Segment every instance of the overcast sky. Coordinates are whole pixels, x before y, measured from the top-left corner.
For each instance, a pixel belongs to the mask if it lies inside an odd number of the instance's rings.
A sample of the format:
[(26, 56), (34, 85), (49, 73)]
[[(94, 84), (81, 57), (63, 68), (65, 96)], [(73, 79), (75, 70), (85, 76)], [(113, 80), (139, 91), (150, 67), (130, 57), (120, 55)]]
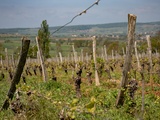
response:
[[(49, 26), (59, 26), (63, 25), (68, 22), (76, 15), (84, 10), (97, 0), (0, 0), (0, 28), (15, 28), (20, 27), (18, 28), (31, 27), (40, 27), (42, 20), (47, 20)], [(75, 19), (71, 25), (93, 24), (109, 23), (120, 22), (127, 22), (128, 18), (127, 19), (127, 14), (130, 13), (137, 15), (137, 22), (145, 22), (160, 21), (160, 0), (100, 0), (99, 5), (94, 7), (87, 12), (87, 14), (83, 14), (83, 15)]]

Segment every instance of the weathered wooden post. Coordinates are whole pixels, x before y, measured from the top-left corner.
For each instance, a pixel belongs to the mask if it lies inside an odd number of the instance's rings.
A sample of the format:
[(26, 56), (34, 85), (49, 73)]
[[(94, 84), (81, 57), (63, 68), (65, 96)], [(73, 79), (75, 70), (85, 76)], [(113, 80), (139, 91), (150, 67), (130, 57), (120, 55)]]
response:
[(39, 55), (40, 59), (40, 61), (42, 69), (42, 73), (43, 79), (46, 83), (47, 79), (47, 75), (45, 67), (44, 59), (42, 53), (39, 43), (37, 36), (36, 39), (37, 47), (38, 49), (40, 57)]
[(72, 47), (74, 58), (75, 63), (77, 63), (77, 56), (74, 45), (73, 43)]
[(112, 58), (114, 61), (114, 50), (112, 50)]
[(40, 64), (40, 58), (39, 51), (37, 51), (37, 63)]
[(126, 56), (124, 48), (122, 48), (123, 56), (123, 58), (125, 58), (125, 54)]
[(130, 70), (132, 57), (132, 53), (134, 45), (135, 39), (135, 33), (136, 19), (137, 17), (136, 16), (132, 14), (128, 14), (128, 44), (127, 51), (125, 59), (124, 67), (122, 73), (122, 78), (119, 92), (116, 103), (116, 106), (123, 105), (124, 101), (125, 94), (124, 94), (127, 88), (128, 80), (128, 73)]
[(8, 54), (8, 50), (9, 49), (5, 48), (5, 52), (6, 56), (5, 60), (7, 63), (6, 64), (8, 69), (9, 65), (9, 61)]
[(107, 52), (106, 45), (104, 45), (104, 49), (105, 59), (106, 62), (108, 59)]
[(95, 82), (96, 86), (99, 86), (100, 85), (98, 73), (97, 68), (96, 54), (96, 36), (94, 36), (92, 37), (93, 43), (93, 56), (95, 67)]
[(148, 54), (150, 66), (149, 64), (150, 79), (150, 83), (153, 90), (153, 83), (152, 70), (153, 69), (152, 66), (152, 50), (150, 38), (150, 35), (147, 35), (146, 37), (148, 45)]
[(137, 61), (137, 65), (139, 72), (141, 68), (139, 58), (137, 48), (137, 43), (136, 40), (134, 46), (135, 44), (134, 48), (135, 46), (135, 53)]
[(15, 62), (14, 55), (12, 53), (12, 65), (14, 69), (16, 67)]
[(142, 111), (141, 116), (142, 118), (140, 119), (143, 119), (144, 112), (145, 104), (145, 80), (143, 70), (141, 68), (138, 54), (137, 47), (137, 43), (135, 40), (135, 52), (137, 61), (138, 69), (139, 73), (140, 72), (142, 79), (142, 89), (141, 87), (142, 93), (142, 102), (141, 113)]
[(16, 90), (16, 85), (19, 83), (21, 75), (23, 71), (24, 66), (26, 62), (27, 55), (30, 43), (30, 40), (26, 40), (22, 39), (22, 48), (19, 61), (14, 75), (10, 88), (7, 95), (7, 98), (4, 103), (1, 109), (1, 110), (5, 110), (8, 109), (9, 105), (9, 101), (13, 99), (14, 94)]
[(60, 62), (63, 63), (63, 60), (61, 52), (59, 52)]
[(83, 48), (82, 50), (81, 48), (81, 60), (83, 63), (84, 59)]
[(105, 60), (104, 55), (104, 48), (102, 46), (101, 51), (101, 57), (104, 61)]
[(86, 59), (85, 57), (87, 64), (89, 60), (88, 53), (86, 53)]

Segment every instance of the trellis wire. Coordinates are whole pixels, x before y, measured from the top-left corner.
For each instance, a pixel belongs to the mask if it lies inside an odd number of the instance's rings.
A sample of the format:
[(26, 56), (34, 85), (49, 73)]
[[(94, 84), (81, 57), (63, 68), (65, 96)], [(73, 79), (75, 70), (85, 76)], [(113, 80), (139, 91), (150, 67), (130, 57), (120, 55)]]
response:
[(99, 4), (98, 3), (101, 1), (99, 0), (98, 0), (95, 2), (83, 11), (76, 15), (71, 19), (72, 20), (68, 22), (62, 26), (57, 29), (53, 32), (52, 33), (51, 35), (55, 34), (57, 32), (66, 26), (74, 21), (76, 17), (77, 18), (79, 16), (80, 16), (85, 13), (88, 13), (86, 12), (94, 6)]

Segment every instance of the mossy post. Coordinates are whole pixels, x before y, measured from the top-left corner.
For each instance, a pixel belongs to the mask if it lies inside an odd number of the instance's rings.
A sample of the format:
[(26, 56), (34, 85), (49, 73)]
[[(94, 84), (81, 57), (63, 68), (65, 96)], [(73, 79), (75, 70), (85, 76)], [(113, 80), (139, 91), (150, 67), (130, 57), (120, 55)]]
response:
[(18, 60), (18, 64), (14, 75), (13, 78), (10, 88), (7, 95), (7, 98), (4, 103), (1, 109), (1, 110), (5, 110), (8, 109), (9, 105), (9, 101), (13, 99), (14, 94), (16, 90), (16, 86), (19, 82), (21, 77), (21, 75), (23, 71), (23, 69), (25, 65), (27, 56), (30, 43), (30, 40), (25, 40), (23, 37), (22, 42), (22, 47), (19, 62)]
[(128, 14), (128, 42), (127, 51), (124, 63), (124, 67), (122, 73), (122, 78), (120, 88), (117, 99), (116, 104), (116, 106), (123, 105), (125, 98), (125, 92), (127, 88), (128, 80), (128, 74), (130, 70), (131, 67), (132, 53), (134, 47), (135, 37), (135, 33), (136, 19), (137, 17), (136, 16), (132, 14)]

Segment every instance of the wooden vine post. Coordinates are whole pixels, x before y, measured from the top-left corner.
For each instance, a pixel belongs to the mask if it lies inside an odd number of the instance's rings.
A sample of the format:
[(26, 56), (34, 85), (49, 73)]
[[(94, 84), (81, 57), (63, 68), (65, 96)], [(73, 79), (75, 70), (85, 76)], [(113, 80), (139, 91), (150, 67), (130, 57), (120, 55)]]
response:
[(78, 59), (77, 61), (77, 56), (74, 45), (73, 43), (72, 47), (74, 58), (75, 63), (77, 63)]
[(37, 63), (40, 64), (40, 56), (38, 50), (37, 53)]
[(89, 59), (88, 54), (87, 52), (86, 55), (85, 59), (88, 64)]
[(112, 58), (114, 61), (114, 50), (112, 50)]
[(125, 58), (125, 54), (126, 56), (124, 48), (122, 48), (123, 56), (124, 60)]
[(47, 75), (45, 67), (44, 58), (43, 59), (42, 51), (39, 44), (38, 38), (36, 36), (36, 41), (39, 55), (41, 65), (42, 69), (42, 73), (43, 79), (46, 83), (47, 80)]
[(61, 52), (59, 52), (60, 62), (63, 63), (63, 60)]
[(14, 75), (13, 78), (10, 88), (7, 95), (7, 98), (4, 103), (1, 109), (1, 110), (5, 110), (8, 109), (9, 105), (9, 101), (13, 99), (14, 94), (16, 90), (16, 85), (19, 83), (21, 75), (23, 71), (23, 69), (25, 65), (28, 51), (30, 43), (30, 40), (26, 40), (22, 39), (22, 47), (19, 61)]
[(108, 59), (107, 52), (106, 45), (104, 45), (104, 49), (105, 59), (106, 62)]
[(8, 54), (8, 50), (9, 49), (5, 48), (6, 57), (5, 60), (7, 63), (7, 68), (9, 68), (9, 61)]
[(122, 78), (120, 88), (117, 99), (116, 104), (117, 108), (119, 105), (123, 105), (125, 97), (125, 92), (127, 88), (128, 80), (128, 74), (130, 70), (131, 67), (132, 53), (134, 47), (135, 37), (135, 33), (136, 19), (137, 17), (136, 16), (132, 14), (128, 14), (128, 42), (127, 51), (124, 63), (124, 67), (122, 73)]
[(81, 49), (81, 60), (83, 63), (84, 60), (83, 49)]
[(92, 37), (93, 43), (93, 57), (95, 68), (95, 82), (96, 86), (99, 86), (100, 85), (98, 73), (97, 68), (96, 54), (96, 36), (94, 36)]
[(143, 74), (144, 71), (141, 67), (139, 58), (138, 53), (137, 47), (137, 43), (135, 40), (135, 52), (137, 61), (138, 71), (139, 72), (140, 72), (142, 78), (141, 83), (142, 83), (141, 87), (142, 85), (141, 91), (142, 89), (142, 101), (141, 112), (141, 116), (142, 118), (140, 119), (143, 119), (144, 112), (145, 106), (145, 83), (144, 72)]
[(148, 51), (149, 63), (150, 63), (149, 68), (150, 72), (149, 70), (150, 74), (150, 83), (153, 90), (153, 82), (152, 71), (153, 73), (152, 69), (153, 71), (152, 64), (152, 50), (150, 38), (150, 35), (147, 35), (146, 37), (148, 45)]
[(16, 67), (15, 62), (14, 55), (12, 53), (12, 65), (14, 69)]
[(137, 64), (138, 70), (139, 72), (141, 68), (140, 63), (139, 57), (138, 54), (137, 46), (137, 42), (135, 40), (135, 47), (134, 45), (135, 49), (135, 53), (137, 61)]

